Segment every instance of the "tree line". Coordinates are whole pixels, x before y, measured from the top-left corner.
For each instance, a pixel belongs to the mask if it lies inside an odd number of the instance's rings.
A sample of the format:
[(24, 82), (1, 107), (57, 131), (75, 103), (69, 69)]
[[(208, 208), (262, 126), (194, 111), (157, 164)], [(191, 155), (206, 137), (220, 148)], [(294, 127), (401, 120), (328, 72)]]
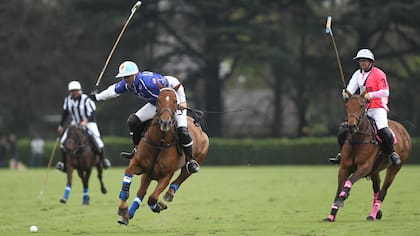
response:
[[(163, 74), (172, 74), (181, 79), (186, 87), (190, 105), (208, 111), (224, 111), (224, 91), (237, 86), (237, 78), (244, 75), (247, 79), (241, 89), (245, 92), (256, 89), (265, 89), (272, 93), (270, 121), (264, 125), (271, 127), (265, 135), (275, 137), (285, 135), (280, 124), (289, 114), (285, 112), (285, 104), (291, 103), (296, 107), (295, 118), (297, 125), (295, 136), (335, 134), (338, 125), (343, 118), (343, 104), (340, 100), (341, 83), (330, 38), (324, 33), (326, 16), (333, 15), (333, 29), (347, 81), (357, 65), (351, 60), (359, 48), (372, 48), (377, 60), (375, 64), (386, 71), (391, 88), (391, 110), (390, 117), (402, 121), (415, 136), (420, 132), (414, 128), (420, 120), (420, 114), (416, 107), (420, 99), (417, 92), (420, 88), (419, 75), (419, 15), (420, 5), (419, 1), (359, 0), (348, 1), (326, 0), (321, 1), (259, 0), (223, 0), (219, 1), (167, 0), (144, 0), (139, 11), (132, 20), (108, 66), (100, 90), (115, 82), (114, 78), (119, 63), (125, 60), (135, 60), (142, 70), (151, 70)], [(135, 1), (90, 0), (44, 1), (9, 0), (0, 3), (0, 17), (4, 27), (0, 34), (1, 69), (0, 80), (1, 92), (0, 132), (17, 132), (20, 136), (54, 130), (56, 117), (60, 113), (68, 81), (80, 80), (85, 93), (92, 91), (100, 70), (122, 25)], [(103, 134), (125, 135), (127, 131), (125, 121), (129, 113), (135, 112), (143, 103), (133, 96), (123, 96), (115, 100), (98, 103), (98, 123)], [(223, 114), (215, 115), (208, 114), (203, 125), (211, 136), (227, 136), (224, 130), (227, 121), (223, 119)]]

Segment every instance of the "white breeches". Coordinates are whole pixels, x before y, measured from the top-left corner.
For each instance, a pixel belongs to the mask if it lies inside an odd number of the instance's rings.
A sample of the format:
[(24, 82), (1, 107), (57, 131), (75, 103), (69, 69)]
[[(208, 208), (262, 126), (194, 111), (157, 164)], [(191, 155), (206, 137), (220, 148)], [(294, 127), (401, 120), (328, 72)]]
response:
[[(156, 106), (151, 104), (152, 103), (147, 103), (135, 113), (138, 118), (139, 118), (141, 122), (144, 122), (148, 120), (152, 119), (156, 112)], [(187, 127), (187, 112), (188, 111), (184, 110), (182, 112), (179, 110), (177, 110), (175, 114), (176, 123), (176, 127)]]
[[(86, 127), (91, 135), (93, 136), (96, 143), (99, 149), (102, 149), (104, 146), (104, 144), (101, 138), (99, 130), (97, 126), (96, 122), (89, 122)], [(67, 132), (68, 130), (66, 129), (62, 137), (61, 138), (61, 143), (60, 147), (62, 148), (64, 147), (64, 143), (67, 137)]]
[(383, 108), (371, 108), (373, 109), (368, 109), (367, 114), (367, 115), (375, 120), (378, 130), (382, 129), (383, 128), (388, 127), (387, 111)]

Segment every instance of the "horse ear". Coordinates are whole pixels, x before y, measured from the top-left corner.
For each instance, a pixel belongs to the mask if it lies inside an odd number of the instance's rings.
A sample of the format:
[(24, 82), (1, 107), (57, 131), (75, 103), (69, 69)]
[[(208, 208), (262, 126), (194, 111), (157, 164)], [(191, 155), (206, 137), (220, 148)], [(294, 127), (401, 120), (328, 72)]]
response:
[(180, 83), (173, 88), (175, 91), (179, 91), (178, 90), (182, 84)]
[(165, 87), (158, 81), (157, 80), (157, 85), (159, 89), (159, 90)]

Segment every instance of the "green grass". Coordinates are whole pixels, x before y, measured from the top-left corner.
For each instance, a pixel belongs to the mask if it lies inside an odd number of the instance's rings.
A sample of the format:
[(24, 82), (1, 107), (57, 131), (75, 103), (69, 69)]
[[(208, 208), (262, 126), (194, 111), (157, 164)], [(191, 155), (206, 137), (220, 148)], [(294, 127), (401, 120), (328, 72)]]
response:
[[(203, 166), (201, 172), (193, 176), (182, 186), (167, 210), (157, 214), (151, 212), (145, 203), (138, 211), (127, 227), (117, 224), (118, 195), (123, 172), (123, 168), (116, 168), (106, 171), (104, 178), (109, 193), (105, 195), (101, 195), (95, 171), (91, 179), (91, 206), (82, 206), (82, 193), (80, 179), (75, 175), (72, 192), (68, 204), (61, 204), (57, 201), (62, 197), (65, 185), (65, 175), (54, 170), (50, 171), (42, 202), (38, 200), (41, 185), (47, 169), (20, 171), (0, 170), (0, 235), (28, 235), (30, 225), (37, 225), (39, 229), (38, 235), (385, 235), (419, 235), (420, 209), (417, 203), (420, 192), (420, 166), (405, 166), (395, 180), (382, 207), (384, 215), (381, 221), (369, 222), (364, 219), (370, 212), (372, 194), (370, 181), (362, 180), (355, 184), (344, 208), (340, 209), (335, 223), (320, 222), (328, 215), (336, 187), (337, 167), (331, 166), (210, 167)], [(139, 178), (135, 177), (131, 190), (130, 203), (139, 185)]]

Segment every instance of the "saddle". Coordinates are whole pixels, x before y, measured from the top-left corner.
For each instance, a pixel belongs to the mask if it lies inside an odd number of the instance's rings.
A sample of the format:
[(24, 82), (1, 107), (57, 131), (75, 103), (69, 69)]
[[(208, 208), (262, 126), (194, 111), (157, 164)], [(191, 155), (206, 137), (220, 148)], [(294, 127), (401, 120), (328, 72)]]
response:
[[(378, 144), (382, 144), (382, 141), (378, 133), (378, 129), (376, 123), (374, 119), (368, 116), (367, 117), (368, 119), (371, 127), (373, 131), (374, 135), (373, 136), (374, 142), (375, 140)], [(397, 137), (392, 129), (390, 127), (391, 132), (393, 136), (394, 142), (393, 144), (396, 145), (398, 141), (397, 138)]]

